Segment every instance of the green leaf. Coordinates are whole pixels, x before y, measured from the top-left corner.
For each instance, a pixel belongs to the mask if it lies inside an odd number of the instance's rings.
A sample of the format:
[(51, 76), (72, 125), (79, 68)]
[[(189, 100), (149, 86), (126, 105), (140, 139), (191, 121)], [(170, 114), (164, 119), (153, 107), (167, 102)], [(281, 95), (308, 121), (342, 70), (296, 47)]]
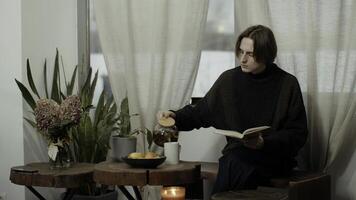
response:
[(63, 75), (65, 84), (67, 84), (67, 81), (64, 67), (63, 58), (61, 55), (61, 60)]
[(89, 68), (88, 74), (85, 82), (82, 88), (82, 91), (88, 91), (90, 87), (90, 83), (92, 71), (92, 68)]
[(62, 99), (66, 99), (66, 96), (62, 93), (64, 92), (60, 91), (60, 95)]
[(109, 113), (108, 114), (109, 108), (108, 110), (108, 105), (109, 101), (108, 103), (107, 99), (103, 106), (101, 110), (102, 114), (101, 112), (101, 117), (103, 120), (107, 120), (105, 118)]
[(107, 127), (109, 127), (114, 126), (116, 122), (112, 119), (114, 119), (116, 114), (114, 113), (112, 113), (108, 112), (104, 117), (104, 121)]
[(80, 147), (78, 146), (79, 142), (78, 137), (78, 126), (75, 126), (77, 127), (71, 129), (70, 132), (71, 136), (73, 139), (73, 145), (74, 157), (74, 161), (76, 162), (80, 162), (78, 161), (79, 149)]
[(86, 113), (87, 112), (91, 109), (95, 108), (94, 107), (93, 105), (89, 105), (85, 107), (83, 107), (83, 109)]
[(90, 162), (91, 154), (92, 156), (93, 147), (93, 143), (97, 142), (93, 139), (94, 129), (94, 128), (91, 121), (89, 113), (85, 113), (81, 119), (78, 128), (78, 144), (79, 148), (80, 148), (78, 157), (80, 162)]
[(89, 94), (88, 95), (90, 104), (91, 104), (93, 99), (94, 93), (95, 90), (98, 77), (98, 71), (97, 71), (94, 76), (94, 78), (90, 86)]
[(58, 53), (58, 49), (57, 48), (56, 53), (54, 69), (53, 78), (51, 94), (51, 99), (52, 99), (58, 103), (61, 103), (60, 90), (58, 83), (59, 77), (59, 62), (58, 57), (59, 57)]
[(40, 97), (38, 93), (35, 85), (33, 80), (30, 66), (29, 59), (27, 59), (27, 76), (30, 87), (34, 94), (36, 94), (39, 99), (40, 99)]
[(117, 112), (117, 108), (116, 103), (113, 103), (109, 111), (109, 112), (114, 113), (116, 114)]
[(121, 113), (123, 113), (129, 115), (129, 108), (128, 101), (128, 97), (126, 97), (121, 101), (120, 110), (121, 108)]
[(105, 105), (105, 112), (109, 112), (109, 110), (113, 102), (113, 96), (110, 96), (110, 97), (107, 101)]
[(73, 72), (70, 83), (67, 85), (67, 94), (68, 96), (72, 94), (73, 92), (73, 90), (74, 86), (77, 73), (77, 70), (78, 66), (76, 66)]
[(35, 122), (29, 119), (24, 117), (25, 120), (34, 128), (38, 127), (37, 126)]
[(105, 93), (104, 90), (103, 90), (99, 98), (95, 113), (94, 120), (94, 124), (97, 125), (102, 116), (102, 111), (104, 110), (102, 110), (104, 106), (105, 97)]
[(153, 142), (153, 136), (152, 132), (148, 129), (146, 127), (145, 131), (147, 140), (149, 147), (148, 145), (148, 149), (150, 149)]
[(45, 90), (46, 98), (48, 99), (49, 98), (48, 91), (47, 76), (47, 71), (46, 60), (45, 58), (44, 69), (44, 82)]
[(91, 78), (92, 70), (93, 69), (89, 68), (88, 74), (85, 82), (82, 87), (80, 91), (80, 95), (81, 101), (83, 107), (86, 107), (92, 104), (91, 103), (89, 100), (88, 93), (89, 93), (90, 83)]
[(28, 104), (32, 109), (33, 111), (36, 107), (36, 103), (32, 96), (28, 90), (22, 83), (15, 79), (16, 82), (21, 92), (23, 97)]
[(128, 98), (126, 97), (121, 101), (120, 110), (121, 108), (119, 118), (120, 122), (121, 120), (120, 127), (120, 131), (119, 135), (124, 136), (129, 136), (131, 133), (130, 116), (129, 111)]

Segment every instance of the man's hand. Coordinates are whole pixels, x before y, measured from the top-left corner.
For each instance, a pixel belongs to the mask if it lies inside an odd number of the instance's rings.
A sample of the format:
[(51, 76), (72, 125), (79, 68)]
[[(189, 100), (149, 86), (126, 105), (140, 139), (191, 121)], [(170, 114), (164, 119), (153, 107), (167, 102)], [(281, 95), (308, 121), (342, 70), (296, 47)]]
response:
[(162, 118), (166, 118), (170, 117), (175, 118), (176, 116), (174, 112), (170, 111), (159, 111), (156, 116), (157, 120), (157, 121), (161, 119)]
[(245, 147), (253, 149), (261, 149), (264, 145), (264, 140), (261, 133), (256, 137), (248, 137), (243, 139), (243, 143)]

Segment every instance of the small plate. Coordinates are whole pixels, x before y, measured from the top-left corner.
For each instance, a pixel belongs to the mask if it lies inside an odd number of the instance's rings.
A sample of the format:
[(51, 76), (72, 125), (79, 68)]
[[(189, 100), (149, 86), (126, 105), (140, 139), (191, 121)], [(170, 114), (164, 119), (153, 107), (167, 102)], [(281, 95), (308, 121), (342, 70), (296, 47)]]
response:
[(161, 164), (166, 160), (166, 158), (165, 156), (161, 156), (157, 158), (147, 159), (137, 159), (129, 158), (126, 156), (121, 158), (123, 159), (122, 160), (129, 165), (136, 168), (155, 168)]

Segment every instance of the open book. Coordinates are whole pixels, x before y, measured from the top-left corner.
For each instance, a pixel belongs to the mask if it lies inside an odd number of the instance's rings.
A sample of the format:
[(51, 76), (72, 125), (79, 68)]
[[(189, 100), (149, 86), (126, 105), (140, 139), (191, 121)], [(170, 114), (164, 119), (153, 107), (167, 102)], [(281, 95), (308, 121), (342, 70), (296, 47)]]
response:
[(214, 132), (215, 133), (223, 135), (240, 139), (243, 139), (245, 137), (253, 137), (257, 136), (260, 132), (269, 128), (271, 127), (269, 126), (261, 126), (257, 127), (251, 128), (245, 130), (245, 131), (241, 133), (237, 131), (227, 130), (216, 129)]

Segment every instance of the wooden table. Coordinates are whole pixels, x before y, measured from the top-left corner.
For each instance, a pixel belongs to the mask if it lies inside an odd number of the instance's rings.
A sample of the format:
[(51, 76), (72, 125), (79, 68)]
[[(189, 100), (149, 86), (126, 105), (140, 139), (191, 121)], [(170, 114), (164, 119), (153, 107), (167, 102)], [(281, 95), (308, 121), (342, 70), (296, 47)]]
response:
[(93, 182), (93, 173), (94, 165), (89, 163), (74, 163), (71, 167), (64, 169), (50, 169), (49, 163), (31, 163), (24, 166), (17, 166), (11, 168), (10, 179), (12, 183), (25, 186), (35, 195), (42, 200), (46, 199), (42, 195), (33, 188), (33, 186), (47, 187), (62, 188), (67, 188), (67, 192), (63, 199), (71, 199), (75, 193), (75, 189), (84, 183)]
[(152, 185), (178, 185), (194, 183), (200, 180), (201, 177), (200, 172), (200, 164), (193, 162), (181, 162), (176, 165), (169, 165), (163, 164), (154, 169), (142, 168), (133, 168), (125, 163), (111, 161), (107, 161), (97, 164), (94, 168), (94, 180), (95, 182), (107, 185), (117, 185), (122, 192), (123, 192), (128, 199), (132, 200), (136, 199), (126, 190), (127, 189), (123, 186), (128, 185), (133, 186), (135, 194), (137, 199), (141, 200), (142, 199), (137, 187), (137, 186)]

